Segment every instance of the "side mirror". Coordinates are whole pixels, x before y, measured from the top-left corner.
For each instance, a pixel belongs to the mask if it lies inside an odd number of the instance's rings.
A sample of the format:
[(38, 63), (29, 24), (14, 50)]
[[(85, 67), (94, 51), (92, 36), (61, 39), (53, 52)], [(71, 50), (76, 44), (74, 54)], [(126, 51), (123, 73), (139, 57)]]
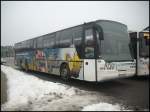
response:
[(104, 40), (103, 33), (103, 28), (102, 30), (101, 26), (95, 24), (94, 28), (98, 31), (99, 36), (99, 40)]

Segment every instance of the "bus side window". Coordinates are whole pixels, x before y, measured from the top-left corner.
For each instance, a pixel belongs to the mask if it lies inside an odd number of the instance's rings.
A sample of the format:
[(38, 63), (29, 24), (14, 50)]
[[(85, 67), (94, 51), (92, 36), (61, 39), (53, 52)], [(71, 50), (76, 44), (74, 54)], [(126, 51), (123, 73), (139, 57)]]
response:
[(149, 37), (145, 36), (144, 35), (145, 43), (148, 47), (149, 43)]
[(42, 37), (38, 37), (37, 40), (37, 48), (43, 48), (43, 37), (41, 36)]
[(37, 48), (37, 39), (33, 39), (33, 48)]
[(94, 39), (93, 34), (93, 30), (92, 29), (89, 29), (85, 30), (85, 58), (93, 59), (95, 57), (94, 54), (94, 41), (93, 37)]
[(68, 30), (61, 31), (60, 42), (60, 46), (63, 48), (70, 47), (71, 43), (72, 45), (72, 40), (73, 36), (72, 33), (72, 29), (68, 29)]

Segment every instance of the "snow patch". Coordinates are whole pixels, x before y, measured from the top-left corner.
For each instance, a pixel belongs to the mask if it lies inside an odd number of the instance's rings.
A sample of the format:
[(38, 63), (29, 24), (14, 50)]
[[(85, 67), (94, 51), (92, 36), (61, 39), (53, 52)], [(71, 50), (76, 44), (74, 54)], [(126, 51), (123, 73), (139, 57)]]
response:
[(34, 102), (39, 101), (43, 99), (49, 99), (49, 101), (53, 101), (52, 100), (61, 98), (67, 96), (71, 96), (76, 94), (77, 88), (71, 87), (64, 84), (50, 82), (48, 81), (44, 81), (38, 78), (27, 73), (16, 70), (10, 67), (8, 67), (1, 65), (1, 70), (5, 73), (8, 80), (8, 88), (7, 92), (8, 96), (8, 102), (2, 105), (2, 110), (17, 110), (14, 108), (19, 107), (20, 107), (23, 105), (28, 105)]
[[(98, 103), (99, 101), (104, 102), (103, 99), (104, 96), (102, 94), (101, 99), (98, 95), (92, 92), (86, 91), (60, 83), (56, 83), (48, 81), (43, 80), (37, 77), (21, 71), (12, 68), (7, 66), (1, 65), (1, 70), (6, 74), (7, 80), (8, 90), (7, 88), (8, 101), (4, 104), (2, 104), (1, 109), (3, 111), (31, 111), (56, 111), (60, 110), (62, 111), (75, 110), (80, 111), (83, 107), (83, 111), (88, 110), (107, 110), (107, 111), (111, 110), (115, 111), (116, 110), (121, 110), (121, 107), (118, 105), (112, 105), (107, 103), (93, 104), (94, 103)], [(92, 104), (94, 105), (89, 105)], [(90, 106), (85, 106), (88, 105)]]
[(115, 111), (118, 111), (123, 110), (120, 105), (116, 104), (117, 105), (113, 105), (108, 103), (97, 103), (99, 104), (94, 104), (86, 106), (81, 110), (84, 111), (113, 111), (111, 110)]

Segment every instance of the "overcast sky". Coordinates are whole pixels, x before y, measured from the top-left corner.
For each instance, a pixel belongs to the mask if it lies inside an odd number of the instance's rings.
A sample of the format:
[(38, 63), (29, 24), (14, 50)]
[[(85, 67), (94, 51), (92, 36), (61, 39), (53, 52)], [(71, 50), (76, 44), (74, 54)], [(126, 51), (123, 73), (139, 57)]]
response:
[(120, 22), (127, 25), (129, 30), (134, 30), (139, 31), (143, 29), (148, 26), (149, 26), (149, 2), (147, 1), (113, 1), (79, 1), (61, 1), (63, 2), (57, 1), (11, 1), (1, 1), (1, 45), (14, 45), (14, 43), (42, 35), (69, 27), (73, 26), (100, 19), (104, 19), (116, 21)]

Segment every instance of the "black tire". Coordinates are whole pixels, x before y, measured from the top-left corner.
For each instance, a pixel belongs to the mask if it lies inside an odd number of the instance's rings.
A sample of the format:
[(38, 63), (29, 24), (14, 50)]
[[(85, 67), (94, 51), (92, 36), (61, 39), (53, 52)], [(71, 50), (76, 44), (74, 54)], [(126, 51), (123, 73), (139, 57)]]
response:
[(60, 71), (60, 75), (61, 77), (64, 81), (68, 81), (70, 77), (70, 73), (69, 66), (67, 64), (63, 64), (61, 67)]

